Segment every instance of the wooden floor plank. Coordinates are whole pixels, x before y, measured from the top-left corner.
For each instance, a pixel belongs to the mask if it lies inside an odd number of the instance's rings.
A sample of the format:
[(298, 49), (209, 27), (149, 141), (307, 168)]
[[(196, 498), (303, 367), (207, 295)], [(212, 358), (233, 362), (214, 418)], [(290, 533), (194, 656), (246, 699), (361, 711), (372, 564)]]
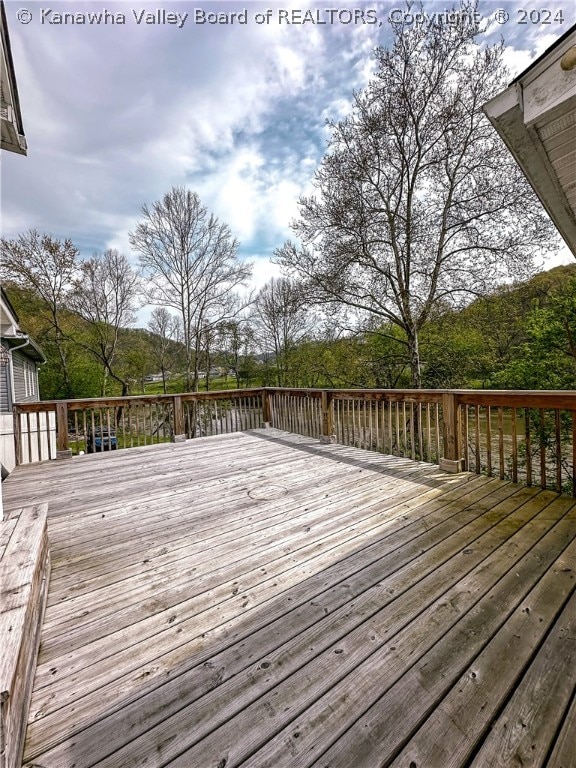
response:
[[(570, 599), (511, 698), (509, 703), (493, 725), (490, 732), (471, 765), (476, 768), (488, 765), (498, 768), (517, 764), (529, 768), (541, 768), (547, 764), (547, 758), (576, 689), (576, 583)], [(510, 679), (511, 668), (518, 663), (518, 649), (510, 644), (500, 658), (496, 658), (489, 670), (491, 676), (499, 678), (498, 683), (500, 688), (504, 687), (506, 678)], [(493, 683), (487, 691), (492, 707), (497, 704)], [(526, 652), (530, 650), (527, 638), (522, 637)], [(576, 762), (576, 751), (572, 751), (571, 759)], [(444, 703), (441, 708), (447, 714)]]
[[(436, 741), (451, 754), (443, 765), (463, 768), (472, 757), (502, 753), (498, 723), (517, 722), (530, 703), (534, 680), (558, 692), (553, 701), (540, 706), (526, 723), (525, 744), (536, 737), (557, 768), (571, 755), (574, 705), (570, 698), (571, 677), (562, 672), (571, 661), (567, 614), (574, 584), (570, 581), (576, 525), (573, 501), (552, 493), (467, 474), (449, 476), (430, 465), (271, 430), (256, 431), (120, 451), (21, 468), (4, 485), (9, 503), (49, 501), (53, 574), (25, 746), (26, 765), (47, 768), (170, 768), (352, 766), (375, 768), (393, 762), (427, 768), (441, 764)], [(508, 645), (516, 651), (511, 664), (505, 664)]]
[[(45, 662), (41, 653), (37, 674), (36, 690), (40, 690), (44, 685), (49, 685), (52, 690), (64, 694), (57, 683), (61, 679), (77, 688), (83, 677), (97, 678), (101, 676), (108, 677), (113, 671), (118, 674), (151, 660), (175, 645), (180, 646), (189, 632), (196, 624), (196, 612), (190, 614), (184, 611), (177, 614), (162, 611), (127, 629), (99, 639), (84, 647), (70, 659), (66, 655), (57, 665), (50, 661)], [(432, 527), (432, 521), (428, 520), (424, 527), (426, 536), (432, 538), (461, 525), (459, 521), (442, 520), (437, 512), (437, 527)], [(217, 605), (210, 609), (214, 615), (220, 619), (219, 623), (235, 616), (238, 611), (237, 598), (228, 600), (229, 607), (227, 613)], [(413, 526), (407, 525), (394, 533), (395, 546), (410, 540), (421, 533), (421, 529), (412, 530)], [(146, 655), (139, 655), (132, 646), (136, 643), (143, 645), (142, 640), (154, 636), (154, 645), (146, 644), (142, 649)], [(301, 580), (302, 574), (300, 568), (291, 575), (297, 585)], [(110, 647), (121, 647), (123, 651), (110, 656)], [(255, 598), (250, 602), (250, 608), (256, 608), (260, 601)], [(289, 584), (279, 584), (278, 593), (291, 585)], [(285, 535), (282, 540), (284, 545), (290, 542), (290, 536)], [(470, 516), (478, 516), (482, 510), (478, 509), (471, 512)], [(331, 554), (331, 560), (341, 558), (338, 552)], [(417, 550), (424, 545), (419, 541), (412, 546)], [(303, 532), (296, 532), (294, 536), (295, 542)], [(242, 552), (242, 558), (246, 556), (246, 544)], [(270, 540), (277, 540), (277, 536), (273, 535)], [(266, 554), (266, 563), (271, 555)], [(246, 597), (240, 596), (243, 603)]]
[[(245, 710), (170, 764), (182, 768), (187, 764), (209, 764), (224, 760), (231, 765), (288, 767), (297, 761), (302, 766), (311, 764), (340, 735), (340, 740), (319, 759), (317, 766), (384, 765), (389, 741), (391, 750), (397, 746), (411, 720), (427, 700), (420, 679), (436, 654), (449, 663), (461, 662), (463, 650), (469, 654), (505, 615), (494, 615), (492, 608), (494, 598), (513, 606), (534, 584), (563, 543), (561, 534), (554, 536), (554, 543), (549, 543), (549, 532), (518, 562), (494, 556), (438, 598), (409, 624), (396, 632), (388, 619), (352, 632), (312, 663), (316, 669), (304, 668), (275, 693), (260, 697), (253, 707)], [(437, 643), (449, 634), (453, 645), (446, 653)], [(261, 724), (258, 729), (243, 729), (243, 722), (253, 718)], [(266, 704), (274, 705), (276, 698), (282, 705), (271, 713)], [(524, 534), (520, 547), (532, 539)], [(429, 685), (439, 684), (434, 675)], [(534, 561), (540, 564), (540, 572), (536, 570)]]
[[(197, 552), (187, 548), (187, 557), (193, 558), (196, 567), (194, 592), (202, 585), (206, 594), (206, 586), (201, 579), (210, 572), (214, 562), (218, 563), (218, 582), (222, 580), (222, 568), (227, 563), (238, 564), (237, 548), (242, 546), (243, 554), (252, 560), (262, 551), (270, 551), (266, 558), (266, 581), (258, 567), (258, 578), (251, 583), (243, 583), (243, 592), (276, 578), (274, 586), (283, 589), (283, 578), (271, 565), (270, 558), (276, 547), (275, 542), (281, 537), (288, 547), (294, 539), (298, 544), (302, 538), (302, 526), (306, 526), (306, 544), (323, 543), (327, 548), (334, 544), (334, 538), (345, 536), (347, 542), (358, 541), (361, 537), (384, 536), (386, 530), (394, 525), (395, 515), (391, 513), (386, 521), (382, 522), (381, 508), (386, 495), (383, 488), (379, 493), (378, 512), (372, 511), (374, 506), (374, 488), (367, 494), (355, 494), (352, 511), (347, 498), (341, 507), (334, 504), (322, 515), (311, 506), (308, 513), (292, 516), (286, 524), (275, 523), (274, 527), (264, 527), (268, 538), (261, 540), (258, 528), (251, 526), (249, 532), (239, 532), (233, 537), (226, 535), (211, 538), (199, 543)], [(150, 607), (138, 601), (125, 609), (116, 608), (113, 620), (108, 615), (99, 620), (88, 621), (83, 631), (78, 631), (78, 626), (59, 632), (60, 640), (52, 640), (48, 635), (43, 643), (41, 663), (52, 664), (52, 660), (84, 645), (93, 664), (95, 660), (94, 650), (90, 645), (94, 640), (132, 626), (139, 639), (143, 638), (142, 623), (149, 616)], [(182, 621), (188, 614), (187, 606), (192, 602), (189, 578), (182, 579), (176, 572), (172, 577), (169, 594), (156, 590), (156, 599), (162, 601), (164, 609), (155, 611), (157, 621), (162, 622), (162, 615), (170, 611), (170, 618), (174, 621), (174, 608), (178, 605), (178, 620)], [(207, 598), (211, 606), (220, 601), (212, 588)], [(234, 586), (223, 586), (221, 600), (234, 592)], [(394, 502), (401, 494), (401, 486), (395, 486)], [(253, 535), (257, 536), (255, 550), (250, 548)], [(131, 583), (122, 586), (127, 591), (132, 588)], [(302, 570), (298, 571), (297, 578), (301, 578)], [(193, 617), (199, 609), (195, 607)]]
[[(211, 659), (218, 669), (221, 682), (217, 689), (206, 694), (201, 702), (202, 713), (195, 707), (194, 727), (183, 727), (191, 719), (188, 707), (198, 698), (202, 690), (202, 668), (188, 675), (188, 683), (180, 678), (172, 684), (171, 698), (166, 686), (147, 702), (140, 700), (133, 709), (133, 727), (150, 712), (145, 721), (151, 727), (155, 718), (159, 718), (157, 726), (103, 762), (102, 767), (138, 765), (137, 755), (145, 753), (152, 743), (162, 748), (162, 759), (167, 760), (209, 733), (213, 728), (241, 712), (308, 662), (328, 649), (328, 657), (333, 658), (334, 644), (341, 640), (355, 644), (354, 639), (345, 637), (362, 624), (365, 628), (358, 633), (371, 651), (383, 642), (384, 636), (408, 623), (439, 594), (451, 587), (517, 531), (522, 522), (536, 514), (536, 510), (524, 510), (510, 516), (483, 532), (479, 519), (415, 560), (389, 576), (377, 580), (378, 572), (374, 573), (375, 584), (362, 592), (352, 580), (347, 580), (348, 600), (342, 604), (342, 591), (338, 595), (340, 602), (335, 604), (326, 593), (314, 599), (314, 605), (322, 606), (329, 614), (314, 626), (306, 628), (292, 640), (277, 648), (270, 648), (269, 635), (283, 637), (289, 631), (270, 627), (261, 633), (262, 639), (250, 637), (250, 647), (253, 655), (244, 674), (239, 674), (237, 659), (240, 655), (232, 649)], [(472, 541), (474, 547), (455, 567), (452, 561), (456, 552), (468, 548)], [(180, 710), (169, 720), (165, 720), (169, 705)], [(302, 668), (308, 678), (312, 676), (311, 666)], [(122, 716), (124, 727), (128, 726), (127, 713), (124, 709)], [(274, 704), (265, 705), (269, 715)], [(297, 630), (292, 619), (290, 629)]]
[(576, 754), (576, 688), (573, 693), (572, 702), (561, 725), (557, 738), (547, 763), (547, 768), (572, 768), (574, 764), (574, 758)]
[[(456, 623), (452, 629), (358, 719), (353, 730), (349, 729), (315, 764), (336, 768), (351, 764), (350, 760), (360, 768), (373, 765), (376, 752), (381, 766), (389, 765), (412, 730), (416, 730), (427, 716), (438, 706), (446, 693), (470, 666), (470, 677), (474, 670), (473, 661), (495, 634), (501, 631), (500, 637), (510, 642), (529, 634), (537, 643), (572, 590), (573, 584), (567, 569), (573, 567), (576, 554), (576, 517), (573, 513), (569, 519), (564, 519), (532, 549), (514, 569), (508, 572), (478, 605)], [(496, 602), (500, 611), (492, 610)], [(551, 568), (556, 561), (562, 566)], [(566, 550), (566, 539), (571, 542)]]
[[(408, 558), (394, 549), (369, 568), (364, 568), (346, 579), (344, 590), (340, 584), (309, 599), (308, 604), (298, 609), (297, 617), (291, 612), (260, 630), (260, 634), (271, 639), (260, 642), (278, 644), (278, 638), (285, 639), (298, 633), (299, 629), (309, 626), (311, 618), (315, 621), (324, 617), (326, 612), (332, 617), (337, 608), (344, 606), (340, 612), (352, 624), (365, 619), (367, 611), (374, 611), (377, 604), (370, 593), (371, 589), (386, 602), (395, 599), (413, 583), (420, 581), (424, 575), (449, 558), (462, 544), (463, 537), (468, 542), (492, 524), (480, 515), (476, 519), (476, 526), (472, 523), (464, 534), (458, 527), (455, 535), (438, 544), (436, 557), (426, 558), (422, 554), (422, 541), (414, 548), (413, 553), (416, 558), (412, 563), (406, 562)], [(224, 678), (222, 661), (213, 656), (206, 670), (202, 665), (197, 668), (192, 689), (197, 696), (201, 688), (198, 673), (209, 686), (213, 676), (212, 668), (217, 665), (220, 677)], [(319, 630), (320, 636), (299, 639), (305, 652), (308, 644), (317, 654), (326, 638), (330, 637), (329, 628)], [(156, 689), (151, 697), (152, 707), (158, 707), (160, 713), (166, 718), (168, 707), (167, 694), (163, 694), (161, 700)], [(144, 717), (144, 708), (141, 698), (134, 707), (134, 717), (141, 728)], [(184, 698), (181, 680), (176, 683), (176, 696), (171, 705), (183, 705)], [(391, 581), (383, 581), (387, 573), (393, 573), (394, 565), (403, 564)], [(237, 663), (243, 656), (237, 650), (231, 649), (228, 655)], [(124, 739), (127, 732), (126, 709), (122, 713)], [(110, 737), (104, 742), (97, 736), (94, 741), (106, 748), (110, 741)], [(465, 557), (463, 567), (469, 567), (473, 558)], [(290, 592), (292, 602), (298, 603), (297, 594)], [(79, 717), (79, 706), (77, 702), (74, 706), (75, 716)], [(274, 615), (275, 611), (269, 608), (266, 613), (267, 618)], [(256, 646), (253, 635), (249, 640), (251, 649)], [(126, 691), (126, 681), (120, 681), (120, 689)], [(346, 604), (354, 597), (353, 610)], [(236, 643), (236, 648), (242, 641), (241, 636)], [(188, 663), (193, 659), (193, 655), (188, 657)], [(121, 760), (126, 760), (126, 755), (122, 754)], [(285, 662), (281, 669), (288, 668)], [(249, 675), (252, 682), (253, 670)], [(59, 727), (54, 722), (51, 727)]]
[[(204, 642), (200, 643), (194, 637), (186, 643), (177, 635), (180, 645), (163, 657), (145, 664), (141, 662), (134, 673), (109, 683), (94, 696), (89, 694), (80, 701), (72, 702), (70, 707), (74, 712), (74, 723), (82, 723), (83, 716), (90, 717), (103, 706), (110, 708), (111, 702), (117, 699), (119, 690), (125, 703), (131, 691), (143, 693), (143, 676), (147, 684), (153, 686), (158, 679), (163, 680), (175, 668), (182, 670), (187, 666), (206, 661), (217, 642), (219, 648), (224, 647), (230, 642), (229, 637), (237, 623), (233, 615), (230, 621), (204, 633)], [(333, 581), (337, 582), (382, 557), (381, 545), (378, 541), (331, 567), (330, 571), (322, 571), (314, 577), (318, 584), (317, 590), (321, 592), (326, 586), (326, 579), (329, 572)], [(48, 738), (53, 738), (59, 727), (62, 718), (45, 716), (54, 706), (54, 699), (62, 706), (51, 685), (48, 698), (39, 690), (37, 700), (33, 700), (33, 709), (43, 714), (43, 718), (32, 726), (33, 731), (37, 726), (45, 731)], [(243, 636), (248, 635), (260, 626), (274, 619), (269, 607), (263, 617), (257, 605), (253, 605), (242, 614)], [(286, 614), (291, 607), (297, 608), (310, 594), (311, 584), (304, 582), (301, 588), (291, 592), (290, 602), (280, 603), (277, 613)], [(453, 514), (459, 511), (461, 507), (457, 498), (452, 503), (438, 502), (439, 508), (436, 513), (429, 511), (429, 517), (436, 515), (436, 525), (448, 525), (444, 518), (448, 514), (451, 504)], [(483, 480), (478, 484), (477, 496), (485, 495), (484, 487), (493, 488), (498, 485), (498, 495), (509, 494), (511, 489), (496, 482)], [(121, 665), (124, 655), (128, 664), (134, 665), (134, 653), (123, 653), (121, 649), (114, 659), (116, 663)], [(396, 537), (391, 543), (389, 557), (393, 552), (401, 563), (403, 557), (395, 551), (400, 540)], [(474, 493), (468, 493), (466, 484), (462, 490), (466, 499), (472, 502), (475, 497)], [(432, 531), (434, 526), (429, 521), (420, 532)], [(297, 581), (305, 578), (307, 573), (300, 568)], [(491, 507), (493, 503), (487, 503), (486, 507), (479, 509), (479, 513)], [(419, 553), (422, 549), (416, 544), (413, 552)], [(456, 489), (445, 497), (458, 494)], [(156, 641), (153, 652), (157, 654)]]

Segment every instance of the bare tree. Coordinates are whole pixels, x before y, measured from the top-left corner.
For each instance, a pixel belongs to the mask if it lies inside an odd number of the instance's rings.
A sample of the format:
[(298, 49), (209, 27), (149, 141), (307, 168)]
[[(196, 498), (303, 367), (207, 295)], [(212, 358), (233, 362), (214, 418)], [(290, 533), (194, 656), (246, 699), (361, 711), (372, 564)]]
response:
[(224, 319), (232, 315), (230, 297), (241, 284), (251, 276), (251, 264), (239, 262), (237, 258), (238, 242), (232, 235), (228, 226), (222, 223), (202, 205), (197, 194), (182, 187), (175, 187), (149, 208), (145, 205), (142, 210), (143, 219), (130, 235), (131, 245), (139, 255), (144, 274), (150, 282), (149, 299), (153, 303), (171, 307), (177, 311), (182, 321), (183, 340), (186, 350), (186, 388), (198, 389), (198, 367), (203, 333)]
[(557, 241), (550, 223), (525, 178), (482, 112), (482, 105), (505, 85), (506, 73), (502, 63), (503, 45), (479, 47), (474, 41), (480, 27), (474, 21), (475, 3), (461, 2), (458, 24), (438, 21), (423, 25), (391, 23), (394, 39), (391, 49), (376, 49), (377, 74), (366, 89), (355, 97), (351, 116), (330, 125), (332, 133), (329, 150), (315, 176), (316, 196), (300, 199), (300, 218), (292, 225), (303, 247), (287, 242), (275, 254), (285, 269), (306, 281), (312, 298), (325, 304), (346, 305), (367, 318), (380, 318), (383, 324), (392, 323), (404, 332), (413, 386), (421, 386), (419, 332), (436, 307), (461, 304), (470, 294), (483, 294), (504, 278), (529, 274), (534, 256)]
[(78, 250), (69, 239), (61, 240), (45, 234), (41, 235), (35, 230), (31, 230), (12, 240), (1, 238), (0, 243), (0, 273), (2, 280), (12, 282), (27, 290), (32, 289), (42, 302), (43, 312), (42, 320), (46, 328), (44, 337), (56, 350), (60, 364), (65, 397), (72, 398), (73, 393), (68, 364), (68, 341), (62, 327), (62, 319), (71, 285), (78, 267)]
[(121, 376), (114, 365), (121, 329), (134, 321), (134, 312), (136, 308), (136, 300), (140, 290), (139, 279), (126, 257), (115, 250), (109, 249), (102, 255), (95, 255), (81, 264), (79, 277), (75, 280), (71, 300), (72, 306), (84, 321), (89, 324), (90, 334), (90, 341), (83, 341), (80, 336), (76, 341), (95, 356), (103, 366), (102, 396), (104, 397), (108, 375), (121, 384), (123, 397), (129, 393), (129, 384), (126, 378)]
[(296, 281), (285, 278), (272, 278), (257, 294), (253, 309), (253, 319), (260, 343), (264, 350), (273, 350), (275, 362), (278, 387), (287, 384), (289, 352), (307, 337), (313, 327), (313, 319), (307, 308), (306, 299), (301, 287)]
[(156, 307), (152, 312), (148, 327), (151, 333), (150, 344), (154, 358), (162, 376), (164, 394), (167, 393), (166, 377), (169, 367), (173, 365), (176, 350), (175, 343), (178, 340), (180, 325), (178, 318), (174, 316), (164, 307)]
[(222, 322), (218, 328), (218, 337), (219, 347), (228, 368), (233, 370), (237, 389), (239, 389), (243, 372), (248, 358), (251, 357), (252, 348), (254, 343), (254, 330), (247, 316)]

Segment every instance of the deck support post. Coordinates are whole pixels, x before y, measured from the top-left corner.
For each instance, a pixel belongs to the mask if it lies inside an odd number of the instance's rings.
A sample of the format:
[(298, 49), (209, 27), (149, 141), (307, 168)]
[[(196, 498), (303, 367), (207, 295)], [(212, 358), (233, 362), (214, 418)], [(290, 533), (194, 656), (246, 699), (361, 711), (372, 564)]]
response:
[(444, 457), (439, 459), (439, 466), (441, 470), (451, 473), (458, 473), (463, 471), (463, 461), (461, 447), (461, 436), (460, 409), (457, 396), (453, 393), (442, 393)]
[(322, 428), (322, 433), (320, 437), (320, 442), (324, 444), (332, 444), (336, 442), (336, 435), (334, 434), (333, 421), (333, 414), (332, 401), (333, 397), (332, 393), (322, 389), (321, 398)]
[(57, 436), (57, 444), (56, 459), (59, 460), (72, 458), (72, 451), (69, 447), (68, 442), (68, 410), (66, 401), (57, 401), (56, 406)]
[(271, 409), (270, 396), (267, 390), (264, 388), (261, 395), (262, 399), (262, 411), (263, 419), (262, 428), (269, 429), (271, 425)]
[(173, 419), (174, 417), (173, 432), (171, 441), (175, 443), (181, 442), (185, 442), (186, 438), (184, 422), (184, 416), (181, 396), (175, 395), (173, 398)]

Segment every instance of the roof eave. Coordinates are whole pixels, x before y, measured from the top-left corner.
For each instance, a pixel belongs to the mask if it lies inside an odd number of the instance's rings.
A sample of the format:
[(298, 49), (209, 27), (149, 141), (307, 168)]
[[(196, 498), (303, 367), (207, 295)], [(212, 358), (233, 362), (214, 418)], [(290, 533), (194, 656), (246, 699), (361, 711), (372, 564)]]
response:
[(515, 159), (572, 253), (576, 256), (576, 219), (568, 201), (546, 156), (542, 150), (537, 132), (524, 124), (521, 86), (517, 81), (483, 106), (483, 110)]
[(4, 4), (3, 0), (0, 0), (0, 30), (2, 59), (1, 64), (4, 96), (8, 100), (1, 102), (1, 112), (0, 116), (2, 127), (1, 145), (2, 149), (23, 155), (27, 155), (27, 146), (23, 124), (22, 116), (10, 41)]

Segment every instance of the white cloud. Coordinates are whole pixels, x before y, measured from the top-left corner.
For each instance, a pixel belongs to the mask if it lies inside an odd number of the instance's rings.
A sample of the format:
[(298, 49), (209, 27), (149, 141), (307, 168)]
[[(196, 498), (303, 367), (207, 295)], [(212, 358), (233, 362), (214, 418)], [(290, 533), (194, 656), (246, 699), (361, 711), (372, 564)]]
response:
[(257, 290), (261, 288), (272, 278), (277, 278), (281, 276), (281, 271), (279, 265), (273, 264), (269, 258), (257, 256), (250, 259), (253, 263), (253, 274), (251, 283), (251, 287)]
[[(340, 25), (188, 25), (184, 29), (127, 26), (123, 28), (47, 27), (33, 23), (24, 27), (14, 20), (20, 4), (13, 0), (6, 6), (30, 156), (3, 155), (2, 182), (3, 232), (9, 237), (32, 227), (63, 237), (72, 237), (87, 254), (113, 246), (130, 255), (128, 232), (135, 227), (142, 205), (156, 201), (174, 185), (186, 184), (199, 193), (204, 204), (230, 226), (242, 243), (242, 254), (257, 253), (259, 274), (275, 274), (274, 267), (267, 267), (266, 255), (290, 236), (289, 222), (297, 213), (297, 197), (312, 192), (311, 179), (325, 149), (325, 118), (342, 119), (350, 110), (353, 90), (364, 87), (373, 71), (372, 47), (387, 40), (388, 26)], [(505, 57), (516, 73), (526, 67), (557, 35), (537, 27), (513, 28), (498, 31), (515, 32)], [(238, 5), (209, 2), (210, 10), (238, 10)], [(258, 2), (246, 5), (250, 15), (270, 7)], [(176, 2), (178, 12), (192, 12), (195, 5), (191, 2)], [(383, 19), (392, 4), (373, 3)], [(132, 13), (128, 5), (111, 1), (108, 7)], [(91, 9), (94, 4), (75, 0), (74, 10)], [(69, 11), (69, 3), (54, 1), (52, 8)], [(291, 0), (281, 8), (304, 9), (296, 0)]]

